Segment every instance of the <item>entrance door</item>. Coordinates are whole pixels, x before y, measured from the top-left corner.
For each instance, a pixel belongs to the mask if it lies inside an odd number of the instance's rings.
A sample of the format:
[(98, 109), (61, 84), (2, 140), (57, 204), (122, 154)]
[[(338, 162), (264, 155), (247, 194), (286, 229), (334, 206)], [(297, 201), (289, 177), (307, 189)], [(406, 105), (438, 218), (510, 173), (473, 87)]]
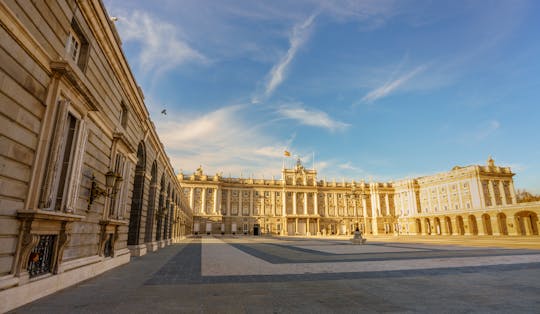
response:
[(253, 228), (253, 233), (256, 237), (257, 236), (259, 235), (260, 226), (259, 224), (255, 224)]

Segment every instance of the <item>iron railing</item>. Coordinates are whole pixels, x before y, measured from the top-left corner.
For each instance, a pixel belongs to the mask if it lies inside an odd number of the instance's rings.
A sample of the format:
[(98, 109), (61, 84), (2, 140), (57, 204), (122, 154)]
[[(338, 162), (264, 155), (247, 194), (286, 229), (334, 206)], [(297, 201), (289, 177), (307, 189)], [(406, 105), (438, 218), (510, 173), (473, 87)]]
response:
[(55, 239), (56, 241), (56, 235), (40, 235), (38, 245), (30, 252), (27, 270), (29, 274), (30, 278), (38, 276), (52, 271), (54, 251)]

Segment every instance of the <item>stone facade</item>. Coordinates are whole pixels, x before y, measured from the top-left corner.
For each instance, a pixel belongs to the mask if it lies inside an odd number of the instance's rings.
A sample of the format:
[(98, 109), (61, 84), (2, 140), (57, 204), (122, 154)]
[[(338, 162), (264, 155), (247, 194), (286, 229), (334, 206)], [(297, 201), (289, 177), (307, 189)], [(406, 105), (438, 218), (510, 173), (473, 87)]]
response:
[(517, 203), (512, 179), (514, 175), (509, 168), (496, 166), (490, 157), (486, 166), (455, 167), (449, 172), (417, 178), (384, 183), (346, 182), (318, 180), (316, 170), (304, 168), (300, 162), (292, 169), (283, 169), (281, 179), (225, 178), (218, 174), (211, 176), (204, 174), (201, 168), (191, 175), (178, 174), (184, 195), (189, 201), (193, 212), (194, 232), (200, 234), (232, 234), (315, 235), (351, 235), (357, 227), (364, 233), (376, 235), (391, 234), (434, 235), (538, 235), (539, 226), (540, 203)]
[(144, 103), (144, 96), (136, 83), (121, 49), (121, 43), (115, 28), (101, 2), (97, 0), (55, 0), (51, 1), (0, 1), (0, 12), (0, 213), (0, 313), (91, 277), (129, 261), (131, 255), (141, 255), (170, 243), (191, 232), (191, 213)]

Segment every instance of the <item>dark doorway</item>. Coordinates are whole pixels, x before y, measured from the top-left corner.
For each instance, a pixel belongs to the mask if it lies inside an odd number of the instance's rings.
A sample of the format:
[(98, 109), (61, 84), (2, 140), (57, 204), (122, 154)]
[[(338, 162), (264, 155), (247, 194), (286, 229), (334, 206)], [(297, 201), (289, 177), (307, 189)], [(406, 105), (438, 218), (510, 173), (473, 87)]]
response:
[(259, 229), (260, 231), (260, 226), (259, 224), (255, 224), (253, 228), (253, 233), (255, 236), (259, 236), (260, 234)]

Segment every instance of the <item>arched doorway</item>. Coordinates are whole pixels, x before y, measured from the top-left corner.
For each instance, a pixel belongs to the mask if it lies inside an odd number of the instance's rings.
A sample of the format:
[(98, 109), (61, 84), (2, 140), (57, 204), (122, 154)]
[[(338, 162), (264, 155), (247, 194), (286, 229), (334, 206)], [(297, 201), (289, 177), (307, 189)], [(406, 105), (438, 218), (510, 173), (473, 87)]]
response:
[(157, 189), (157, 165), (156, 161), (153, 162), (151, 173), (150, 189), (149, 196), (148, 211), (147, 213), (145, 229), (145, 242), (153, 242), (153, 232), (155, 216), (155, 204)]
[(425, 218), (426, 233), (427, 235), (431, 235), (432, 231), (431, 233), (431, 223), (429, 218)]
[(464, 235), (465, 233), (464, 226), (464, 222), (462, 216), (457, 216), (456, 219), (457, 226), (457, 231), (459, 235)]
[(482, 216), (482, 220), (483, 228), (485, 235), (493, 235), (492, 227), (491, 223), (491, 219), (489, 215), (487, 214), (483, 214)]
[(507, 220), (507, 218), (505, 214), (503, 213), (499, 213), (497, 216), (498, 225), (499, 225), (500, 234), (503, 235), (508, 235)]
[(452, 235), (453, 233), (452, 223), (450, 217), (446, 216), (445, 218), (444, 216), (444, 220), (446, 225), (446, 230), (449, 235)]
[(516, 225), (518, 226), (518, 234), (523, 235), (539, 235), (538, 226), (538, 215), (531, 211), (522, 211), (515, 214)]
[(474, 215), (469, 215), (468, 219), (470, 232), (471, 235), (478, 235), (478, 228), (476, 218)]
[(137, 155), (137, 163), (135, 171), (135, 176), (133, 188), (128, 234), (128, 245), (135, 245), (139, 244), (139, 240), (143, 201), (145, 180), (146, 158), (146, 153), (144, 143), (140, 142), (138, 146)]
[(420, 219), (416, 219), (416, 234), (419, 235), (423, 232), (422, 231), (421, 223)]
[(441, 235), (442, 232), (441, 227), (440, 220), (437, 216), (436, 218), (434, 218), (435, 231), (437, 235)]

